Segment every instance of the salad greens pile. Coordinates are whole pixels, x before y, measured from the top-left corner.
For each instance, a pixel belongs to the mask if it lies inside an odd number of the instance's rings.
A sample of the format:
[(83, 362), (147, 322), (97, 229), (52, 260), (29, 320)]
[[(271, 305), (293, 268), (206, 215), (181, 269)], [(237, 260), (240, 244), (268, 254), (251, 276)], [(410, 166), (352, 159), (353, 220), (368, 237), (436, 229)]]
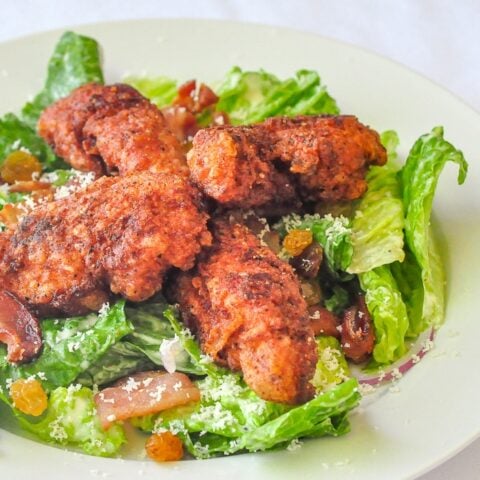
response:
[[(244, 451), (258, 451), (284, 447), (300, 438), (345, 434), (349, 428), (347, 415), (360, 401), (357, 381), (352, 378), (338, 341), (331, 337), (318, 337), (319, 360), (313, 383), (317, 391), (316, 397), (303, 405), (294, 407), (262, 400), (246, 385), (241, 376), (219, 367), (202, 354), (198, 343), (182, 324), (175, 309), (158, 297), (146, 303), (132, 305), (120, 300), (95, 314), (65, 319), (46, 319), (41, 322), (44, 346), (40, 356), (30, 364), (14, 365), (7, 362), (5, 346), (0, 344), (0, 399), (14, 415), (24, 429), (45, 441), (80, 448), (89, 454), (107, 456), (116, 455), (126, 440), (122, 425), (118, 422), (104, 432), (96, 415), (93, 395), (99, 388), (132, 373), (173, 364), (177, 370), (191, 375), (202, 394), (200, 403), (170, 409), (157, 414), (134, 419), (133, 424), (147, 432), (173, 431), (181, 438), (191, 455), (201, 458)], [(394, 131), (386, 131), (381, 137), (388, 154), (388, 165), (369, 169), (367, 193), (342, 214), (335, 211), (312, 215), (288, 215), (273, 226), (283, 236), (293, 229), (311, 230), (315, 240), (323, 247), (325, 261), (320, 274), (324, 293), (324, 307), (339, 315), (349, 304), (349, 292), (353, 283), (362, 290), (374, 324), (376, 339), (371, 365), (384, 367), (401, 358), (407, 351), (406, 341), (442, 323), (444, 312), (444, 276), (441, 259), (430, 231), (430, 221), (433, 198), (440, 173), (447, 162), (454, 162), (459, 166), (458, 184), (464, 183), (468, 166), (461, 152), (444, 139), (442, 127), (436, 127), (416, 141), (402, 167), (395, 153), (400, 140)], [(60, 39), (49, 63), (46, 83), (41, 92), (16, 115), (9, 113), (0, 119), (0, 164), (11, 151), (26, 149), (40, 159), (46, 173), (60, 169), (59, 179), (67, 180), (70, 174), (66, 166), (36, 133), (35, 125), (44, 108), (86, 82), (103, 82), (98, 43), (92, 39), (68, 31)], [(336, 114), (340, 111), (315, 71), (302, 70), (284, 81), (265, 71), (244, 71), (234, 66), (214, 89), (220, 97), (216, 109), (226, 112), (234, 125), (254, 123), (276, 115)], [(25, 415), (15, 408), (9, 396), (9, 385), (18, 378), (37, 378), (49, 396), (47, 411), (39, 419)], [(170, 104), (176, 95), (177, 81), (166, 77), (132, 78), (125, 80), (160, 107)], [(26, 194), (10, 194), (0, 189), (0, 210), (5, 204), (21, 201)], [(175, 358), (167, 358), (162, 350), (164, 342), (176, 342)]]

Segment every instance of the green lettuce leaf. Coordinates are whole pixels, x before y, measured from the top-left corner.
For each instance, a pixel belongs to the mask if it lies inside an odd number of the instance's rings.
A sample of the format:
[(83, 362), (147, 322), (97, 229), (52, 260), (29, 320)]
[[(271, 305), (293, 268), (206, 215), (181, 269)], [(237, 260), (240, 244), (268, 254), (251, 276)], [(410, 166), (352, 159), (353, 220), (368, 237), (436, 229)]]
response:
[(409, 319), (407, 313), (407, 309), (389, 265), (385, 265), (366, 272), (359, 274), (360, 285), (365, 294), (365, 300), (374, 324), (376, 339), (373, 354), (374, 361), (378, 364), (386, 364), (394, 362), (406, 352), (405, 336), (409, 327)]
[(64, 161), (59, 160), (50, 148), (36, 133), (29, 125), (12, 113), (8, 113), (0, 119), (0, 166), (9, 154), (20, 149), (25, 149), (40, 160), (46, 170), (65, 167)]
[(218, 378), (207, 377), (197, 382), (202, 394), (202, 401), (194, 407), (183, 407), (171, 409), (160, 414), (136, 419), (132, 423), (146, 431), (160, 431), (170, 430), (181, 438), (190, 453), (197, 458), (206, 458), (219, 454), (230, 454), (242, 451), (252, 452), (284, 447), (290, 442), (299, 438), (329, 435), (337, 436), (348, 432), (349, 428), (346, 414), (358, 404), (360, 397), (356, 380), (352, 379), (335, 386), (306, 403), (296, 407), (264, 401), (248, 388), (238, 376), (228, 374)]
[(104, 83), (98, 43), (94, 39), (71, 32), (65, 32), (55, 47), (53, 54), (49, 61), (46, 82), (41, 92), (37, 94), (33, 100), (25, 105), (22, 110), (22, 120), (31, 128), (35, 130), (38, 119), (42, 111), (49, 105), (61, 98), (65, 97), (74, 89), (86, 83), (93, 82)]
[(136, 372), (153, 369), (155, 368), (154, 364), (142, 353), (130, 343), (123, 341), (119, 341), (109, 348), (107, 352), (90, 366), (87, 370), (83, 372), (77, 377), (76, 382), (86, 386), (100, 386), (107, 384)]
[(294, 77), (282, 81), (272, 74), (262, 70), (244, 72), (238, 67), (234, 67), (227, 74), (217, 91), (219, 98), (216, 109), (228, 113), (231, 123), (235, 125), (254, 123), (273, 116), (284, 115), (288, 116), (318, 114), (335, 114), (339, 113), (335, 100), (329, 95), (316, 72), (307, 70), (299, 70)]
[(316, 339), (318, 352), (318, 360), (315, 373), (311, 382), (315, 387), (318, 392), (328, 390), (350, 378), (350, 374), (347, 362), (343, 353), (339, 342), (336, 338), (328, 336), (321, 336)]
[(415, 258), (407, 248), (405, 259), (402, 263), (396, 262), (390, 265), (390, 268), (406, 307), (409, 323), (408, 330), (406, 334), (407, 338), (414, 338), (429, 326), (424, 323), (423, 315), (424, 291), (422, 279), (422, 272)]
[(9, 192), (8, 189), (3, 189), (0, 185), (0, 211), (6, 204), (17, 203), (23, 201), (27, 196), (27, 194), (19, 192)]
[(382, 134), (382, 140), (386, 145), (389, 156), (389, 162), (383, 167), (372, 167), (367, 174), (368, 189), (366, 193), (358, 203), (352, 225), (352, 234), (353, 254), (351, 263), (348, 268), (348, 272), (353, 273), (366, 272), (380, 266), (404, 259), (404, 236), (403, 231), (405, 222), (401, 186), (397, 174), (398, 168), (394, 162), (398, 138), (394, 132), (389, 131)]
[(173, 101), (177, 94), (177, 82), (174, 80), (167, 77), (132, 77), (124, 78), (124, 82), (130, 85), (136, 89), (159, 108), (169, 105)]
[(16, 412), (17, 419), (22, 427), (42, 440), (46, 442), (64, 446), (78, 447), (89, 454), (99, 456), (114, 456), (126, 441), (125, 434), (121, 425), (115, 423), (106, 431), (102, 428), (96, 410), (92, 390), (85, 387), (73, 386), (67, 388), (59, 387), (52, 391), (49, 398), (48, 408), (39, 421), (20, 413)]
[[(347, 308), (350, 303), (350, 296), (347, 290), (337, 284), (333, 284), (331, 287), (331, 295), (324, 299), (324, 306), (330, 311), (338, 315), (339, 315)], [(325, 290), (323, 293), (325, 294)]]
[[(127, 320), (133, 325), (131, 332), (114, 345), (97, 361), (86, 371), (81, 374), (77, 379), (79, 383), (90, 386), (94, 384), (101, 385), (112, 382), (134, 372), (155, 368), (155, 366), (164, 366), (161, 350), (163, 342), (175, 340), (176, 334), (169, 320), (163, 314), (173, 312), (170, 306), (163, 302), (150, 302), (125, 308)], [(172, 353), (176, 370), (189, 374), (200, 375), (204, 374), (204, 369), (196, 366), (192, 361), (190, 355), (178, 344)]]
[(434, 195), (440, 174), (447, 162), (453, 162), (459, 166), (458, 183), (461, 184), (465, 181), (468, 165), (461, 151), (443, 138), (443, 127), (436, 127), (428, 134), (424, 135), (417, 140), (410, 152), (401, 173), (405, 214), (405, 236), (407, 245), (420, 268), (423, 287), (423, 303), (421, 320), (411, 325), (410, 330), (411, 334), (418, 334), (429, 326), (442, 324), (444, 317), (444, 274), (441, 258), (430, 231), (430, 219)]
[(351, 221), (347, 218), (343, 216), (333, 216), (329, 214), (322, 216), (318, 214), (300, 216), (296, 214), (292, 214), (282, 218), (282, 220), (273, 227), (283, 236), (290, 231), (294, 229), (307, 230), (311, 231), (315, 240), (322, 246), (324, 257), (331, 272), (346, 271), (352, 260), (353, 250), (351, 236)]
[(183, 345), (199, 368), (204, 368), (208, 376), (196, 382), (201, 392), (201, 401), (194, 405), (169, 409), (159, 414), (133, 419), (133, 424), (146, 431), (160, 431), (170, 430), (181, 438), (190, 453), (197, 458), (206, 458), (219, 454), (229, 454), (241, 451), (257, 451), (286, 446), (286, 444), (299, 438), (326, 435), (340, 435), (348, 431), (346, 413), (356, 406), (360, 398), (355, 380), (349, 380), (320, 395), (303, 405), (297, 407), (265, 401), (257, 396), (244, 382), (241, 376), (224, 370), (203, 358), (198, 343), (179, 321), (175, 311), (171, 309), (166, 314)]
[(70, 385), (83, 372), (102, 357), (119, 339), (132, 331), (132, 326), (125, 316), (124, 309), (124, 301), (122, 300), (98, 314), (93, 314), (83, 317), (75, 317), (63, 320), (51, 319), (44, 320), (41, 325), (43, 334), (43, 349), (41, 355), (33, 362), (22, 365), (9, 364), (6, 359), (6, 348), (0, 344), (0, 385), (6, 385), (8, 379), (27, 378), (31, 376), (37, 376), (46, 390), (50, 391), (57, 387)]

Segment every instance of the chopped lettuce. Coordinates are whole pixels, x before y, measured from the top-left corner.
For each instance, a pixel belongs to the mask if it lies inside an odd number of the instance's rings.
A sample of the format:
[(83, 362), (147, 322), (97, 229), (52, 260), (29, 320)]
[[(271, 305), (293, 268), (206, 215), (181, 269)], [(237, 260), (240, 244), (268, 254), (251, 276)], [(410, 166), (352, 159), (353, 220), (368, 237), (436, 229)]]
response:
[(159, 108), (169, 105), (173, 101), (177, 94), (177, 83), (175, 80), (165, 77), (159, 76), (161, 77), (128, 77), (123, 80), (136, 89)]
[(35, 132), (29, 125), (12, 113), (8, 113), (0, 119), (0, 166), (8, 155), (14, 151), (22, 149), (26, 150), (39, 159), (46, 169), (60, 168), (65, 165), (62, 161), (58, 159), (50, 148)]
[(251, 451), (266, 450), (282, 446), (301, 437), (311, 437), (325, 435), (340, 435), (348, 431), (347, 412), (357, 405), (360, 397), (357, 388), (357, 382), (351, 379), (339, 385), (333, 386), (329, 391), (298, 407), (261, 400), (244, 382), (240, 376), (219, 368), (202, 358), (198, 344), (192, 336), (182, 327), (173, 310), (169, 310), (168, 317), (172, 326), (181, 339), (184, 347), (190, 354), (194, 363), (210, 373), (204, 378), (196, 382), (202, 394), (199, 404), (170, 409), (155, 415), (138, 418), (133, 421), (135, 425), (147, 431), (160, 431), (170, 430), (181, 438), (191, 454), (199, 458), (205, 458), (219, 454), (229, 454), (241, 451)]
[(402, 263), (396, 262), (390, 265), (391, 271), (405, 304), (409, 323), (408, 330), (406, 334), (407, 338), (414, 338), (429, 326), (424, 324), (423, 317), (423, 308), (424, 290), (422, 280), (421, 270), (415, 258), (407, 248), (405, 259)]
[(293, 229), (309, 230), (313, 233), (313, 238), (322, 246), (325, 259), (329, 268), (333, 272), (346, 271), (351, 262), (353, 251), (351, 236), (351, 223), (349, 219), (343, 216), (334, 217), (330, 213), (320, 217), (320, 214), (300, 216), (296, 214), (292, 214), (284, 217), (275, 227), (282, 235), (287, 233)]
[(65, 32), (55, 47), (53, 54), (49, 61), (47, 77), (44, 87), (41, 92), (37, 94), (33, 100), (25, 105), (22, 110), (22, 119), (30, 128), (35, 129), (40, 114), (50, 104), (68, 95), (74, 89), (86, 83), (93, 82), (104, 83), (101, 65), (100, 53), (98, 44), (94, 39), (71, 32)]
[(335, 284), (331, 286), (331, 295), (324, 299), (324, 305), (329, 311), (334, 313), (338, 315), (342, 313), (347, 307), (350, 303), (350, 296), (347, 290), (339, 285)]
[(311, 382), (315, 387), (318, 392), (328, 390), (350, 378), (350, 374), (347, 362), (342, 351), (339, 341), (335, 337), (321, 336), (316, 339), (318, 352), (318, 360), (315, 373)]
[(353, 254), (351, 263), (348, 268), (348, 272), (353, 273), (367, 272), (377, 267), (397, 261), (403, 261), (405, 255), (404, 250), (404, 237), (403, 230), (405, 221), (404, 216), (401, 186), (397, 174), (398, 168), (394, 162), (398, 138), (395, 132), (389, 131), (382, 134), (382, 140), (387, 148), (389, 160), (385, 166), (379, 167), (372, 167), (367, 174), (368, 190), (359, 202), (355, 214), (352, 224), (352, 234)]
[[(85, 385), (101, 385), (109, 383), (134, 372), (164, 366), (165, 360), (177, 370), (190, 374), (200, 375), (204, 374), (204, 369), (195, 365), (191, 360), (190, 356), (183, 348), (167, 316), (172, 309), (165, 302), (158, 303), (152, 302), (126, 308), (126, 317), (132, 326), (132, 330), (118, 342), (114, 345), (97, 361), (86, 371), (79, 376), (77, 381)], [(164, 341), (170, 342), (169, 348), (164, 351)]]
[(107, 430), (103, 430), (97, 415), (92, 390), (78, 385), (72, 385), (67, 388), (63, 387), (57, 388), (50, 393), (48, 408), (39, 421), (17, 412), (16, 415), (22, 427), (46, 442), (67, 446), (77, 447), (89, 454), (99, 456), (114, 456), (126, 441), (125, 434), (121, 425), (115, 423)]
[(36, 376), (42, 380), (42, 384), (46, 390), (50, 391), (57, 387), (70, 385), (78, 376), (96, 362), (121, 338), (132, 331), (132, 324), (125, 318), (124, 307), (124, 301), (119, 301), (109, 308), (105, 308), (98, 314), (93, 314), (83, 317), (75, 317), (64, 320), (52, 319), (45, 320), (41, 323), (44, 344), (41, 355), (33, 362), (22, 365), (10, 364), (6, 359), (6, 348), (0, 345), (0, 385), (5, 385), (8, 379), (27, 378), (31, 376)]
[(376, 339), (373, 354), (374, 361), (378, 364), (387, 364), (398, 360), (406, 351), (405, 338), (409, 325), (409, 320), (405, 304), (389, 265), (384, 265), (367, 272), (359, 274), (360, 285), (365, 293), (365, 300), (374, 325)]
[(397, 149), (400, 142), (399, 137), (396, 131), (392, 130), (385, 130), (380, 135), (380, 139), (382, 144), (385, 148), (387, 152), (387, 157), (389, 162), (392, 163), (398, 158)]
[(159, 414), (136, 419), (133, 423), (144, 430), (161, 432), (169, 429), (181, 438), (190, 453), (197, 458), (206, 458), (219, 454), (230, 454), (242, 451), (259, 451), (282, 447), (301, 437), (316, 437), (326, 435), (338, 436), (346, 433), (350, 429), (345, 415), (358, 404), (360, 398), (356, 380), (351, 379), (339, 385), (334, 386), (328, 391), (319, 395), (303, 405), (296, 407), (264, 401), (248, 388), (239, 377), (231, 374), (226, 374), (222, 377), (214, 378), (209, 376), (197, 382), (202, 394), (202, 401), (194, 407), (181, 407), (168, 410)]
[(36, 133), (36, 125), (42, 111), (49, 105), (59, 99), (66, 96), (74, 89), (87, 82), (103, 82), (98, 45), (95, 40), (67, 31), (60, 39), (49, 62), (46, 82), (42, 91), (23, 107), (20, 118), (10, 113), (0, 119), (0, 165), (9, 153), (22, 148), (27, 150), (39, 159), (47, 170), (59, 168), (66, 168), (66, 164), (58, 158), (44, 141)]
[(170, 323), (175, 333), (178, 337), (184, 349), (190, 357), (192, 363), (198, 371), (213, 378), (218, 378), (228, 373), (229, 371), (216, 365), (210, 357), (202, 353), (200, 346), (188, 328), (183, 325), (178, 318), (176, 310), (170, 305), (164, 312), (164, 316)]
[(0, 185), (0, 211), (6, 204), (17, 203), (23, 201), (27, 195), (27, 194), (19, 192), (11, 192), (6, 189), (3, 189)]
[(239, 67), (234, 67), (227, 74), (217, 91), (219, 98), (216, 109), (228, 113), (231, 123), (235, 125), (255, 123), (273, 116), (284, 115), (288, 116), (318, 114), (335, 114), (339, 113), (335, 100), (329, 95), (316, 72), (308, 70), (299, 70), (294, 77), (281, 81), (275, 76), (263, 70), (243, 72)]
[(444, 274), (441, 260), (430, 231), (430, 219), (434, 194), (440, 174), (447, 162), (454, 162), (459, 166), (458, 183), (461, 184), (465, 181), (468, 165), (461, 151), (457, 150), (454, 146), (443, 138), (443, 127), (436, 127), (428, 134), (422, 136), (416, 141), (409, 154), (401, 173), (405, 214), (405, 235), (407, 245), (420, 268), (423, 287), (423, 295), (422, 318), (415, 324), (411, 325), (410, 330), (411, 334), (418, 334), (429, 326), (442, 324), (444, 316)]
[(119, 341), (109, 348), (107, 352), (87, 369), (78, 376), (76, 380), (80, 384), (88, 386), (98, 385), (99, 386), (110, 383), (116, 380), (136, 372), (147, 370), (156, 368), (155, 366), (147, 357), (131, 344), (125, 341)]

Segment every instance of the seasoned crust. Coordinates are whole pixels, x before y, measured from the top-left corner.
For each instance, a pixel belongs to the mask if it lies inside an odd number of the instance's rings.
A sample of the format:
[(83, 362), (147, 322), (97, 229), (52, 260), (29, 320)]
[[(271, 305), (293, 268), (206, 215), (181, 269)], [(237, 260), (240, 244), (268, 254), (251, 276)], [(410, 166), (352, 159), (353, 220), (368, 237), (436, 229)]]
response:
[(228, 127), (223, 126), (204, 129), (197, 133), (187, 159), (193, 182), (205, 193), (227, 207), (249, 208), (272, 204), (295, 202), (299, 198), (305, 201), (330, 200), (330, 201), (358, 199), (367, 189), (365, 175), (370, 165), (383, 165), (386, 161), (386, 153), (377, 133), (362, 124), (354, 116), (302, 116), (294, 118), (275, 117), (253, 126)]
[(211, 356), (214, 360), (235, 370), (241, 370), (248, 385), (261, 397), (267, 400), (293, 404), (304, 402), (313, 396), (313, 387), (309, 382), (314, 374), (317, 357), (316, 346), (308, 318), (307, 306), (301, 295), (298, 281), (289, 265), (276, 257), (268, 248), (261, 246), (259, 240), (245, 227), (238, 224), (230, 225), (226, 220), (215, 222), (213, 247), (202, 255), (195, 272), (181, 273), (171, 288), (174, 297), (179, 303), (186, 322), (198, 335), (204, 352)]
[(184, 270), (193, 268), (195, 257), (203, 246), (210, 244), (211, 236), (206, 227), (207, 215), (198, 210), (195, 190), (183, 179), (177, 176), (144, 172), (124, 177), (103, 177), (85, 189), (67, 198), (38, 207), (22, 220), (17, 229), (0, 234), (0, 280), (5, 288), (12, 292), (34, 311), (43, 315), (54, 313), (78, 314), (97, 309), (106, 301), (111, 291), (133, 301), (141, 301), (147, 299), (161, 288), (164, 275), (171, 265)]
[(76, 169), (84, 171), (92, 171), (98, 176), (108, 173), (126, 174), (142, 170), (171, 173), (187, 176), (188, 171), (181, 145), (173, 133), (169, 130), (164, 117), (158, 108), (152, 104), (132, 87), (122, 84), (105, 86), (92, 83), (79, 87), (69, 95), (46, 108), (39, 119), (38, 128), (39, 134), (47, 141), (57, 154)]

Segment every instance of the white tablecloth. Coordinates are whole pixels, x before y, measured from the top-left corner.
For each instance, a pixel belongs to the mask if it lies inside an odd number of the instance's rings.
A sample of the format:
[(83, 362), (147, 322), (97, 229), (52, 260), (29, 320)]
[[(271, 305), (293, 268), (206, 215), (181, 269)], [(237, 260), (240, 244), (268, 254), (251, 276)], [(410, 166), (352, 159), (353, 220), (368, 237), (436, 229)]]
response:
[[(0, 11), (2, 22), (0, 41), (44, 30), (107, 20), (158, 17), (185, 17), (239, 20), (289, 27), (313, 32), (357, 45), (395, 60), (422, 74), (453, 92), (480, 112), (480, 0), (335, 0), (271, 0), (199, 0), (195, 1), (181, 0), (2, 0)], [(480, 479), (480, 439), (447, 462), (424, 476), (422, 480)]]

